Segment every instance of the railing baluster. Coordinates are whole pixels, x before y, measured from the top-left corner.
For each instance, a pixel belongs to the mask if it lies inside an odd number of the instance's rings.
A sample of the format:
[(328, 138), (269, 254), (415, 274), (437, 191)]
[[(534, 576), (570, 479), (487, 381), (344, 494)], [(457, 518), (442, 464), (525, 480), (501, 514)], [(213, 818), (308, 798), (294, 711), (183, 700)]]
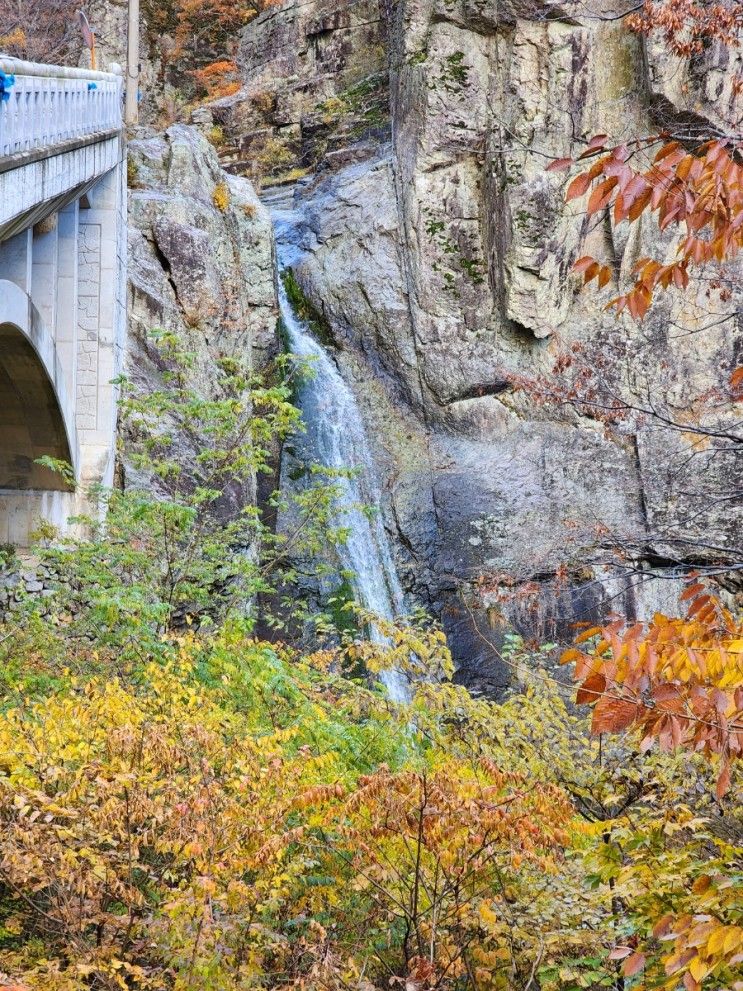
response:
[(68, 141), (122, 128), (121, 104), (122, 78), (114, 74), (28, 63), (0, 57), (0, 69), (5, 75), (5, 91), (0, 102), (0, 158), (54, 146)]

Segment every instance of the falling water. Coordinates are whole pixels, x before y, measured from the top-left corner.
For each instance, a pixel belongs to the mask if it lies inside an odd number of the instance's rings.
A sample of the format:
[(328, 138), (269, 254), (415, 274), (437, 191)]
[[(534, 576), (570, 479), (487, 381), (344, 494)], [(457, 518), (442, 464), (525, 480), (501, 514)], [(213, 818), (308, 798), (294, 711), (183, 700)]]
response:
[[(333, 480), (339, 491), (339, 523), (348, 533), (347, 539), (338, 549), (341, 568), (349, 573), (356, 598), (363, 607), (384, 619), (392, 619), (404, 613), (404, 596), (397, 576), (387, 535), (379, 513), (368, 514), (362, 507), (378, 508), (381, 500), (375, 478), (369, 446), (357, 402), (332, 359), (311, 334), (306, 324), (296, 316), (279, 279), (280, 311), (292, 352), (300, 358), (308, 360), (311, 370), (298, 387), (297, 402), (303, 416), (306, 431), (298, 441), (304, 463), (353, 474), (342, 474)], [(398, 671), (386, 671), (381, 678), (391, 698), (399, 702), (409, 700), (408, 680)], [(291, 255), (288, 249), (279, 249), (279, 267), (288, 264)], [(381, 634), (372, 635), (381, 641)]]

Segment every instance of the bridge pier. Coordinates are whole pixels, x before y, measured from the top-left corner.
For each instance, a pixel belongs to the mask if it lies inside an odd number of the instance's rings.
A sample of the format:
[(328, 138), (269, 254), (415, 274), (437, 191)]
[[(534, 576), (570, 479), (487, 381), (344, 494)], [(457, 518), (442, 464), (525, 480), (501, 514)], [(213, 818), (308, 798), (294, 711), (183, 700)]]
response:
[[(0, 59), (0, 69), (16, 78), (8, 101), (0, 103), (0, 543), (25, 548), (40, 518), (68, 532), (68, 517), (92, 511), (87, 495), (92, 485), (112, 485), (115, 454), (117, 388), (111, 383), (121, 369), (125, 328), (126, 204), (124, 145), (121, 130), (121, 78), (117, 75), (26, 64)], [(77, 488), (73, 491), (61, 476), (36, 462), (44, 454), (72, 464)], [(34, 100), (47, 113), (33, 113)]]

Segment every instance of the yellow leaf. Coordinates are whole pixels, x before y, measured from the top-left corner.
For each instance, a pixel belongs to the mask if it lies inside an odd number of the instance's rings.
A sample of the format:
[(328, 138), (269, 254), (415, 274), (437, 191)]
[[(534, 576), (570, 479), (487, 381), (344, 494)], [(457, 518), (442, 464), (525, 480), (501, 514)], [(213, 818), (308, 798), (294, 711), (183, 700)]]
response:
[(727, 927), (721, 926), (716, 928), (710, 936), (707, 942), (707, 952), (710, 956), (718, 954), (723, 948), (726, 939)]
[(689, 970), (695, 981), (701, 982), (711, 969), (711, 966), (697, 956), (690, 961)]
[(726, 955), (740, 949), (743, 948), (743, 928), (736, 926), (728, 926), (723, 948)]
[(482, 919), (489, 925), (495, 925), (498, 921), (498, 916), (490, 907), (487, 902), (482, 902), (479, 908), (479, 912)]

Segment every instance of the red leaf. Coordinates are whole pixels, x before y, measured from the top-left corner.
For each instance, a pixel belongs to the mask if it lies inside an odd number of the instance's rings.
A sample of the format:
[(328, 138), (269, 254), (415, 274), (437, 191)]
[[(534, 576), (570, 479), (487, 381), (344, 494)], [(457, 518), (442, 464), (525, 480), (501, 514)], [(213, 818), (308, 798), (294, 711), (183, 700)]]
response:
[(627, 728), (634, 722), (638, 715), (640, 708), (637, 703), (629, 700), (612, 698), (605, 696), (599, 700), (594, 710), (591, 729), (592, 733), (597, 734), (608, 732), (618, 732)]
[(580, 160), (590, 156), (595, 152), (604, 148), (605, 144), (608, 139), (608, 135), (604, 134), (598, 134), (591, 138), (586, 149), (579, 157)]
[(644, 967), (645, 961), (645, 955), (639, 951), (634, 953), (626, 959), (622, 969), (624, 976), (629, 977), (633, 976), (639, 972)]
[(564, 171), (571, 167), (574, 160), (571, 158), (559, 158), (550, 163), (547, 167), (546, 172), (555, 172)]
[(608, 958), (611, 960), (618, 960), (623, 959), (632, 953), (632, 948), (628, 946), (619, 946), (611, 951)]

